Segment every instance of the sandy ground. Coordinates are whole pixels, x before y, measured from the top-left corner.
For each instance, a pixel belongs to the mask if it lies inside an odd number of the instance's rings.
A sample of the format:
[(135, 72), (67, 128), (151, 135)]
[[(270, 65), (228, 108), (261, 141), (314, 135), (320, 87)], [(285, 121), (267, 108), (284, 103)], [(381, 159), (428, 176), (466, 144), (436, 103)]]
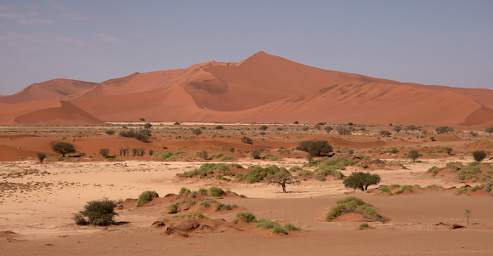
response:
[[(489, 196), (459, 196), (451, 192), (427, 192), (408, 195), (388, 196), (360, 193), (354, 194), (375, 205), (384, 216), (388, 216), (392, 220), (384, 224), (372, 224), (376, 229), (361, 231), (357, 230), (358, 223), (326, 223), (323, 218), (337, 199), (352, 191), (344, 188), (340, 181), (306, 181), (299, 185), (287, 187), (291, 193), (281, 193), (278, 187), (261, 184), (244, 184), (220, 182), (215, 180), (185, 180), (176, 178), (176, 174), (199, 166), (201, 162), (160, 162), (129, 161), (125, 162), (90, 162), (80, 163), (58, 162), (39, 164), (32, 162), (0, 162), (0, 181), (2, 185), (0, 197), (0, 231), (12, 231), (17, 234), (6, 239), (0, 235), (1, 255), (199, 255), (325, 255), (329, 254), (342, 255), (493, 255), (491, 240), (493, 236), (493, 199)], [(244, 232), (228, 232), (194, 236), (188, 239), (172, 238), (161, 235), (149, 225), (161, 215), (163, 209), (152, 209), (121, 212), (117, 219), (131, 222), (126, 225), (107, 228), (79, 227), (72, 223), (71, 216), (82, 208), (86, 201), (103, 198), (117, 199), (136, 198), (143, 190), (155, 190), (161, 195), (175, 193), (184, 186), (194, 189), (213, 185), (223, 187), (247, 196), (247, 199), (226, 199), (244, 207), (258, 215), (299, 225), (305, 231), (286, 237), (280, 237)], [(414, 184), (423, 185), (437, 184), (447, 187), (459, 185), (432, 178), (424, 173), (429, 167), (445, 165), (448, 160), (442, 159), (406, 164), (406, 169), (396, 170), (375, 170), (382, 178), (382, 184)], [(464, 224), (464, 209), (472, 210), (472, 225), (466, 229), (454, 230), (434, 225), (440, 222)], [(286, 166), (301, 165), (304, 160), (289, 159), (275, 164)], [(263, 161), (238, 161), (243, 165), (272, 163)]]

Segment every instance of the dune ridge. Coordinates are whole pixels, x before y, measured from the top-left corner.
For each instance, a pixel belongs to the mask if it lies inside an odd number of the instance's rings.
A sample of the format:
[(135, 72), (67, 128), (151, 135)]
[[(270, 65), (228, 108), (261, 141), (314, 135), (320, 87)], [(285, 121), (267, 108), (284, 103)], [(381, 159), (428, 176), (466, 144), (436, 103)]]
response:
[[(484, 126), (493, 124), (493, 90), (413, 84), (349, 73), (321, 69), (305, 65), (261, 51), (240, 62), (232, 63), (211, 61), (181, 69), (136, 73), (98, 83), (93, 83), (64, 79), (58, 79), (32, 85), (15, 95), (0, 97), (0, 123), (17, 124), (61, 123), (84, 124), (105, 121), (135, 121), (141, 118), (154, 121), (207, 121), (230, 122), (354, 122), (368, 124), (400, 123), (404, 124)], [(63, 101), (61, 108), (56, 105)]]

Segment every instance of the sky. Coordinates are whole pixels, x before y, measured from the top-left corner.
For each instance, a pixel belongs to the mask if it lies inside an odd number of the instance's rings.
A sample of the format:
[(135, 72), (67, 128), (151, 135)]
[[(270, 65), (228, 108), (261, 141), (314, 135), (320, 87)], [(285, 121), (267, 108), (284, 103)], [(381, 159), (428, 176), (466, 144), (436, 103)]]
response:
[(0, 0), (0, 94), (11, 94), (30, 84), (56, 78), (68, 78), (98, 82), (132, 73), (183, 67), (211, 60), (237, 62), (261, 50), (312, 66), (356, 73), (402, 81), (456, 86), (493, 88), (493, 0), (416, 0), (412, 1), (382, 0), (309, 1), (271, 0), (236, 1), (232, 0), (163, 1), (87, 0), (82, 1), (42, 0)]

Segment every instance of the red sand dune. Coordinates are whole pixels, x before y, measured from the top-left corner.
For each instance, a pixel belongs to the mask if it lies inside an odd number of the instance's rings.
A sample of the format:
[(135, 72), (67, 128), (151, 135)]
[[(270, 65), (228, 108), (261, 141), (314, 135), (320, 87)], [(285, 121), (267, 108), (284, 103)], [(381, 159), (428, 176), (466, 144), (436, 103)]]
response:
[[(29, 97), (23, 95), (32, 90), (33, 86), (16, 95), (0, 97), (0, 114), (7, 113), (11, 116), (18, 114), (13, 118), (0, 118), (0, 122), (7, 123), (11, 120), (15, 123), (38, 123), (42, 121), (49, 123), (53, 120), (78, 123), (93, 122), (97, 120), (112, 121), (134, 121), (140, 118), (156, 121), (211, 121), (234, 122), (292, 122), (296, 120), (308, 122), (352, 122), (372, 124), (385, 124), (389, 123), (481, 126), (493, 124), (493, 91), (485, 89), (469, 89), (404, 83), (354, 74), (320, 69), (308, 66), (262, 52), (258, 52), (240, 63), (230, 63), (210, 62), (191, 66), (185, 69), (180, 69), (142, 73), (135, 73), (125, 77), (108, 80), (99, 84), (78, 82), (69, 84), (59, 82), (45, 93), (40, 87), (36, 93), (28, 93)], [(51, 105), (44, 108), (53, 108), (53, 101), (66, 100), (89, 114), (76, 121), (68, 119), (67, 111), (41, 111), (41, 107), (27, 107), (26, 103), (35, 100), (51, 101)], [(53, 84), (53, 80), (42, 84)], [(6, 103), (12, 104), (5, 110)], [(91, 115), (95, 118), (86, 118)]]

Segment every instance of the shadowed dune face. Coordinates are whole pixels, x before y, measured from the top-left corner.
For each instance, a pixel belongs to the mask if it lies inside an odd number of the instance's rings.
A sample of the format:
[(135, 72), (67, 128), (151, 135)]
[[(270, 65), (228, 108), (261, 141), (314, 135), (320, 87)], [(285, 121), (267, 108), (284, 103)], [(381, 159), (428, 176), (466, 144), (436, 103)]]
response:
[[(98, 84), (59, 79), (33, 85), (18, 94), (0, 97), (1, 123), (30, 123), (33, 119), (25, 116), (41, 115), (46, 123), (56, 120), (67, 123), (77, 123), (102, 121), (134, 121), (140, 118), (157, 121), (211, 121), (234, 122), (291, 122), (295, 121), (316, 122), (356, 122), (370, 124), (394, 123), (415, 124), (483, 126), (493, 124), (493, 91), (485, 89), (470, 89), (412, 84), (348, 73), (325, 70), (308, 66), (262, 52), (258, 52), (240, 63), (211, 62), (190, 66), (189, 68), (133, 74), (120, 78), (112, 79)], [(79, 120), (72, 120), (66, 113), (72, 108), (61, 111), (54, 111), (61, 100), (69, 102), (78, 109)], [(80, 116), (80, 111), (87, 113)]]

